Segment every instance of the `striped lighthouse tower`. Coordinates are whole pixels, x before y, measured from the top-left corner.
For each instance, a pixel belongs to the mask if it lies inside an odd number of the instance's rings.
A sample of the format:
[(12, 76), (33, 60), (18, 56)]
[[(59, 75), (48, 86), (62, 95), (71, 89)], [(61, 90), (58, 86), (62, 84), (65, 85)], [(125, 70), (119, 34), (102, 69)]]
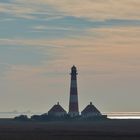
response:
[(70, 89), (70, 93), (69, 108), (69, 113), (68, 114), (72, 117), (78, 116), (79, 114), (78, 99), (77, 84), (77, 73), (78, 75), (76, 67), (74, 65), (71, 69), (71, 74), (70, 72), (71, 76), (71, 80)]

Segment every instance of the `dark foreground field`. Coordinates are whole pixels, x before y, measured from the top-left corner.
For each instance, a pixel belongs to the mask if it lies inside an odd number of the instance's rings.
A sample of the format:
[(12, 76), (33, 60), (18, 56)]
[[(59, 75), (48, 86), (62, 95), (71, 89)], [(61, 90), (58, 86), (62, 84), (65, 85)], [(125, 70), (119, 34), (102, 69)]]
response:
[(19, 122), (7, 120), (2, 120), (1, 118), (0, 123), (0, 140), (80, 140), (130, 140), (140, 140), (140, 120), (110, 120), (86, 122), (45, 122), (47, 123), (41, 122)]

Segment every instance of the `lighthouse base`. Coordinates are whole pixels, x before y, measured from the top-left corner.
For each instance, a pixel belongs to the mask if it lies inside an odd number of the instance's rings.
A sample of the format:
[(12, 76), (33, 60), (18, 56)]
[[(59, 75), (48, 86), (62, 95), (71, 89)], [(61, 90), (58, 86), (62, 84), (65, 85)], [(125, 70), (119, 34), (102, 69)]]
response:
[(67, 114), (71, 117), (78, 117), (79, 116), (79, 112), (70, 112)]

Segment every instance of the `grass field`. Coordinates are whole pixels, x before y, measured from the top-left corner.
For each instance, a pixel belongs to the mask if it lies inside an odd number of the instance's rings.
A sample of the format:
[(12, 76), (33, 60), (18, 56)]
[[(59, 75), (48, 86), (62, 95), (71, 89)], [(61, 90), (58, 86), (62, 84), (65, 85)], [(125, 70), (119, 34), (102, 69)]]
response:
[(90, 122), (86, 121), (87, 122), (20, 122), (3, 119), (1, 119), (0, 122), (0, 140), (60, 140), (76, 140), (80, 139), (81, 140), (140, 140), (140, 120), (114, 120), (94, 121)]

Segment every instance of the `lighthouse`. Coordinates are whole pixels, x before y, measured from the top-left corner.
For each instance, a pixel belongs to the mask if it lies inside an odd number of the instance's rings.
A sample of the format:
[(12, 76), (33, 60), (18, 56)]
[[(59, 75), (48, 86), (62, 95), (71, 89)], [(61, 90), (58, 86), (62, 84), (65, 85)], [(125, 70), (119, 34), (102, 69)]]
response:
[(69, 113), (68, 113), (71, 117), (75, 117), (79, 115), (79, 109), (78, 102), (78, 98), (77, 83), (77, 73), (78, 75), (76, 67), (74, 65), (71, 69), (71, 74), (70, 72), (71, 78), (70, 88), (70, 92), (69, 107)]

